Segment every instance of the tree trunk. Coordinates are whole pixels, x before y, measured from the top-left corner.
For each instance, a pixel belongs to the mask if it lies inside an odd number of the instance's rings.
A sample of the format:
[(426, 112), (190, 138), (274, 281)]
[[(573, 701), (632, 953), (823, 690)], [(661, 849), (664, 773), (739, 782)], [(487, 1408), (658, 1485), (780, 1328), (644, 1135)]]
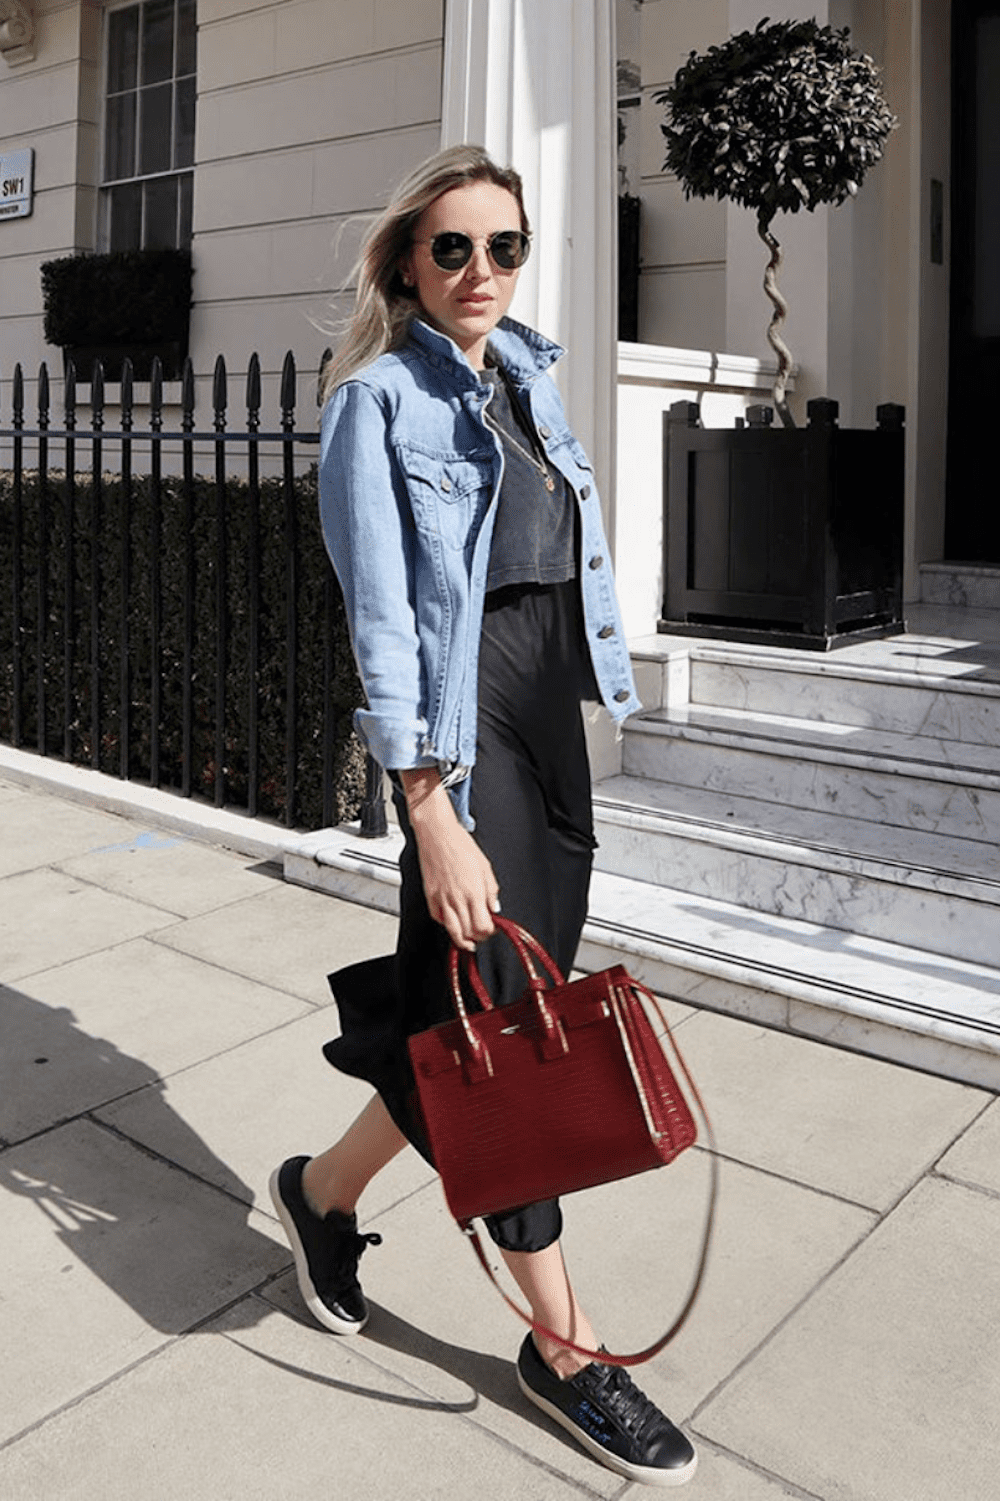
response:
[(794, 428), (796, 424), (787, 403), (786, 388), (793, 362), (790, 350), (781, 337), (779, 331), (785, 320), (788, 306), (777, 286), (777, 273), (783, 259), (780, 245), (770, 228), (772, 214), (758, 216), (757, 225), (758, 234), (770, 252), (770, 258), (764, 274), (763, 287), (775, 310), (767, 330), (767, 338), (778, 359), (778, 371), (772, 392), (772, 398), (782, 424), (787, 428)]

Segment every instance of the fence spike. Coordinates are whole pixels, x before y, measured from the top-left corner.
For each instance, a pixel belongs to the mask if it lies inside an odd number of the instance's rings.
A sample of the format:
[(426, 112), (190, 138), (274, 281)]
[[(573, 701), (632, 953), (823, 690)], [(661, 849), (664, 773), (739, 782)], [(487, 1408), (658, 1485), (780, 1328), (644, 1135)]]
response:
[(49, 379), (47, 363), (43, 360), (39, 368), (38, 385), (38, 403), (39, 427), (46, 427), (48, 424), (50, 401)]
[(131, 358), (126, 356), (123, 361), (120, 386), (121, 422), (123, 430), (130, 430), (132, 426), (133, 388), (133, 367)]
[(226, 424), (227, 390), (227, 375), (224, 357), (220, 354), (216, 358), (213, 377), (213, 394), (214, 424), (216, 431), (224, 431)]
[(65, 416), (67, 429), (74, 430), (76, 423), (76, 372), (74, 360), (70, 357), (66, 360), (64, 391)]
[(12, 397), (14, 425), (19, 427), (23, 422), (24, 397), (23, 392), (23, 375), (21, 363), (17, 362), (14, 368)]
[(194, 430), (195, 388), (193, 366), (190, 356), (185, 358), (182, 374), (182, 428), (186, 433)]
[(248, 367), (246, 390), (246, 403), (248, 414), (248, 427), (255, 432), (259, 426), (259, 413), (261, 402), (261, 379), (260, 364), (258, 355), (255, 351), (251, 356)]
[(152, 361), (150, 380), (150, 426), (153, 431), (159, 432), (162, 427), (163, 376), (162, 361), (157, 354)]
[(105, 392), (103, 363), (99, 359), (95, 359), (92, 370), (91, 391), (91, 407), (92, 411), (91, 426), (96, 430), (103, 429)]
[(293, 353), (289, 349), (284, 359), (282, 373), (280, 399), (282, 412), (281, 423), (283, 430), (290, 431), (294, 425), (294, 412), (296, 397), (296, 367)]
[(317, 381), (317, 406), (322, 407), (323, 403), (324, 375), (325, 370), (328, 363), (332, 358), (332, 350), (328, 345), (323, 351), (320, 362)]

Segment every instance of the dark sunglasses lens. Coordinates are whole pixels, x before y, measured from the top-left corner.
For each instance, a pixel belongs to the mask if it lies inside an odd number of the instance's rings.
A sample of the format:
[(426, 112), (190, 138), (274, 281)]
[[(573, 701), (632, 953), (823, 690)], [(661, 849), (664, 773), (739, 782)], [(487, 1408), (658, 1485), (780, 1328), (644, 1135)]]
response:
[(515, 269), (521, 266), (526, 259), (530, 242), (522, 231), (499, 232), (490, 242), (490, 252), (497, 265), (504, 269)]
[(441, 269), (452, 271), (461, 269), (469, 260), (473, 251), (473, 242), (466, 234), (458, 232), (445, 232), (434, 237), (431, 243), (432, 258)]

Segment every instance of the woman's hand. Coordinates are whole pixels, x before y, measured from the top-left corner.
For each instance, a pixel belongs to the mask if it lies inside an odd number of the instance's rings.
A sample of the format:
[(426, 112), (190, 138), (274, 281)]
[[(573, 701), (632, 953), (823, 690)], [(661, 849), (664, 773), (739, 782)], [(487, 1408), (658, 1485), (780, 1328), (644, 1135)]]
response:
[(493, 912), (499, 911), (499, 887), (490, 862), (458, 819), (435, 767), (400, 771), (408, 812), (416, 839), (425, 895), (432, 917), (443, 925), (456, 946), (469, 951), (494, 931)]

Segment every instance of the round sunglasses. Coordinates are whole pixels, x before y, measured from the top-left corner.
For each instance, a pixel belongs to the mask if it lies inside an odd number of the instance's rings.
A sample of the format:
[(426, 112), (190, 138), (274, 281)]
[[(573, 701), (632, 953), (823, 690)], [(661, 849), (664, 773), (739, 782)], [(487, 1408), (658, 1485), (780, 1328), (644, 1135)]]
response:
[(467, 265), (477, 243), (485, 243), (489, 256), (500, 270), (512, 270), (520, 268), (526, 260), (530, 249), (530, 239), (523, 231), (499, 231), (484, 241), (475, 241), (468, 235), (462, 232), (442, 232), (428, 240), (414, 241), (415, 244), (429, 244), (434, 262), (440, 269), (450, 272), (458, 271)]

